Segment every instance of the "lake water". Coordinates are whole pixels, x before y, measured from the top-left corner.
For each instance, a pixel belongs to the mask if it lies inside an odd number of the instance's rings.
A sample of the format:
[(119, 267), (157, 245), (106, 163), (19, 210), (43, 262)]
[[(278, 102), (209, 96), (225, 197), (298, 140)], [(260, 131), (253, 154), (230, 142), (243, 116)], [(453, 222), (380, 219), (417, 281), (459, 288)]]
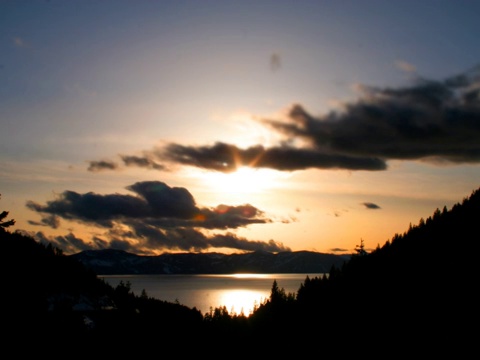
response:
[(264, 300), (269, 298), (273, 282), (276, 279), (279, 288), (284, 288), (287, 293), (296, 293), (300, 286), (305, 280), (307, 275), (311, 278), (324, 276), (321, 274), (245, 274), (199, 275), (163, 275), (99, 275), (99, 278), (103, 278), (106, 282), (115, 287), (122, 281), (125, 283), (130, 282), (131, 290), (134, 294), (140, 295), (144, 289), (148, 296), (161, 300), (180, 303), (191, 308), (195, 307), (204, 314), (209, 313), (211, 309), (225, 306), (229, 313), (250, 315), (255, 307), (261, 304)]

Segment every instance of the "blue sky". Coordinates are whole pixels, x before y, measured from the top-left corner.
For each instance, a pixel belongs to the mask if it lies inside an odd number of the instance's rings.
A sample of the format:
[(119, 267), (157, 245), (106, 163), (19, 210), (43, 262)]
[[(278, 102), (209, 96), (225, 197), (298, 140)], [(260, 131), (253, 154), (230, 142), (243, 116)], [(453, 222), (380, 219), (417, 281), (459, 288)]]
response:
[(445, 206), (450, 207), (478, 188), (480, 151), (479, 72), (480, 49), (478, 45), (480, 1), (45, 1), (0, 1), (0, 208), (7, 210), (16, 221), (14, 230), (25, 231), (41, 241), (48, 241), (68, 252), (112, 247), (142, 254), (181, 251), (216, 251), (220, 252), (306, 250), (326, 252), (351, 252), (362, 238), (369, 249), (378, 246)]

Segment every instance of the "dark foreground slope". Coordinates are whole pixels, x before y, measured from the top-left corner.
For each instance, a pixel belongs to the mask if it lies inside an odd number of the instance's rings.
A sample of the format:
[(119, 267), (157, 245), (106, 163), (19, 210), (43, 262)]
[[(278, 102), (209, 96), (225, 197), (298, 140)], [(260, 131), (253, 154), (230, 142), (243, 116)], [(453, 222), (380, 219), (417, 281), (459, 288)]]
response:
[(27, 354), (35, 343), (36, 354), (85, 355), (89, 354), (114, 356), (127, 355), (163, 357), (166, 353), (180, 357), (200, 356), (221, 357), (318, 357), (374, 356), (385, 359), (409, 356), (465, 358), (468, 354), (477, 352), (478, 333), (476, 329), (479, 312), (478, 277), (478, 253), (480, 209), (480, 189), (450, 209), (436, 210), (428, 219), (421, 219), (402, 234), (398, 234), (369, 254), (360, 252), (322, 278), (306, 278), (296, 294), (287, 294), (273, 283), (270, 298), (258, 307), (250, 317), (232, 314), (222, 308), (204, 316), (195, 309), (132, 294), (126, 285), (111, 288), (75, 259), (63, 255), (53, 248), (36, 243), (33, 239), (0, 230), (1, 270), (7, 277), (2, 295), (2, 346), (15, 345), (17, 355)]
[[(451, 211), (437, 209), (428, 219), (420, 219), (418, 225), (412, 226), (403, 234), (395, 234), (393, 238), (369, 254), (360, 252), (338, 269), (334, 269), (327, 278), (306, 279), (299, 290), (295, 301), (290, 302), (284, 301), (271, 302), (261, 307), (252, 317), (252, 321), (258, 321), (259, 326), (280, 338), (288, 338), (280, 328), (281, 323), (291, 329), (300, 329), (292, 333), (298, 334), (307, 329), (316, 329), (316, 341), (334, 342), (340, 338), (365, 346), (373, 343), (376, 349), (384, 349), (387, 358), (399, 352), (423, 350), (426, 355), (443, 354), (457, 357), (468, 349), (474, 349), (478, 341), (472, 326), (477, 322), (479, 313), (478, 276), (479, 223), (480, 219), (480, 190), (475, 190), (470, 197), (452, 207)], [(302, 336), (308, 337), (310, 332), (306, 331)], [(348, 348), (355, 346), (350, 343)]]
[(32, 238), (16, 233), (12, 233), (0, 228), (0, 270), (4, 277), (0, 308), (1, 345), (3, 350), (10, 349), (19, 357), (43, 354), (60, 356), (85, 355), (104, 349), (109, 354), (120, 353), (124, 355), (128, 349), (121, 346), (147, 340), (152, 337), (166, 339), (180, 333), (187, 338), (198, 332), (203, 320), (201, 312), (176, 303), (171, 303), (143, 296), (135, 296), (130, 290), (128, 284), (121, 284), (114, 288), (98, 277), (95, 273), (73, 258), (63, 255), (58, 249), (38, 243)]

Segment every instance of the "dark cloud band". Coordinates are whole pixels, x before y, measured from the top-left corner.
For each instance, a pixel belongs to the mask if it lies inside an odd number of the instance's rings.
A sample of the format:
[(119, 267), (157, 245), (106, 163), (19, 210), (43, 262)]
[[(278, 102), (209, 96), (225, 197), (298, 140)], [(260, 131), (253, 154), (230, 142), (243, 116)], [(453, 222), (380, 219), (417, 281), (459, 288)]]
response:
[[(271, 242), (253, 241), (239, 238), (232, 234), (207, 236), (199, 229), (220, 230), (228, 230), (255, 224), (263, 224), (271, 222), (262, 211), (249, 204), (232, 206), (221, 204), (214, 208), (201, 208), (196, 205), (193, 197), (187, 189), (178, 187), (171, 187), (160, 181), (136, 182), (126, 188), (136, 195), (114, 194), (103, 195), (92, 193), (79, 194), (73, 191), (64, 191), (58, 198), (43, 205), (32, 201), (27, 202), (26, 207), (42, 215), (41, 222), (30, 221), (30, 224), (58, 228), (61, 219), (79, 222), (105, 229), (102, 237), (94, 236), (90, 242), (86, 243), (72, 235), (61, 237), (53, 237), (49, 240), (68, 249), (72, 247), (80, 251), (86, 248), (101, 248), (110, 247), (144, 253), (167, 250), (204, 251), (210, 248), (225, 247), (240, 250), (268, 249), (272, 251), (287, 251), (282, 244)], [(67, 246), (69, 240), (76, 240)]]

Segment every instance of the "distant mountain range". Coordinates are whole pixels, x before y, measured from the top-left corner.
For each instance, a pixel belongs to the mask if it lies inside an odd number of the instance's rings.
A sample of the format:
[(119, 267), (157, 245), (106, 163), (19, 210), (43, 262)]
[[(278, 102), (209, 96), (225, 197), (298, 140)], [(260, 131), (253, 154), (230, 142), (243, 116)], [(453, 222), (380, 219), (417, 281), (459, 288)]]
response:
[(143, 256), (130, 253), (120, 250), (107, 249), (105, 250), (87, 250), (70, 256), (80, 262), (85, 266), (100, 275), (154, 274), (216, 274), (251, 273), (328, 273), (333, 266), (340, 268), (344, 262), (348, 260), (351, 255), (340, 255), (307, 251), (271, 253), (262, 251), (240, 254), (204, 253), (171, 253), (154, 256)]

